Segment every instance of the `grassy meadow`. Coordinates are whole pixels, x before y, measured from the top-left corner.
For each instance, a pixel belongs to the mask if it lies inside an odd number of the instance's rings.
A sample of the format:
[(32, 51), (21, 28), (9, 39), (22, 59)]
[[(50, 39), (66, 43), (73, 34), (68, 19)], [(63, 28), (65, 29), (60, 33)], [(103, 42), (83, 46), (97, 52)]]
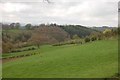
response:
[[(70, 45), (56, 46), (46, 45), (42, 46), (38, 49), (29, 51), (19, 52), (17, 53), (18, 55), (21, 54), (36, 53), (40, 53), (41, 54), (31, 55), (33, 56), (24, 57), (3, 63), (3, 78), (109, 78), (113, 76), (115, 76), (116, 73), (118, 73), (118, 41), (114, 39), (115, 40), (102, 40), (88, 43), (84, 44), (80, 44), (74, 45), (76, 44)], [(7, 56), (16, 55), (15, 53), (7, 55)], [(2, 55), (5, 57), (5, 54)]]
[(1, 3), (3, 7), (0, 7), (3, 13), (0, 31), (1, 35), (0, 36), (0, 77), (4, 79), (30, 79), (38, 78), (36, 79), (45, 78), (54, 78), (58, 79), (59, 78), (68, 79), (72, 78), (74, 80), (74, 78), (82, 79), (92, 78), (90, 79), (97, 78), (95, 79), (101, 78), (105, 80), (113, 80), (120, 79), (120, 72), (118, 69), (118, 49), (119, 51), (118, 44), (118, 39), (120, 36), (120, 24), (116, 25), (117, 18), (115, 16), (116, 13), (120, 12), (120, 8), (118, 11), (114, 9), (117, 5), (116, 1), (111, 3), (107, 0), (98, 2), (96, 0), (90, 1), (86, 0), (76, 0), (78, 1), (72, 0), (52, 0), (26, 0), (22, 1), (14, 0), (10, 1), (6, 0)]

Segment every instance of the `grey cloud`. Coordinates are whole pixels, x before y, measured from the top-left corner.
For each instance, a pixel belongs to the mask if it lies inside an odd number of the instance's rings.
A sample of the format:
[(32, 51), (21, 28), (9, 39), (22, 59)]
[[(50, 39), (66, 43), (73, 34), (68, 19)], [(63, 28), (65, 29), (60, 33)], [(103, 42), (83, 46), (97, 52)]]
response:
[[(11, 22), (9, 21), (13, 22), (15, 21), (19, 22), (24, 23), (30, 22), (34, 24), (51, 22), (55, 22), (59, 24), (80, 24), (88, 26), (100, 26), (104, 25), (117, 26), (117, 1), (119, 0), (115, 0), (114, 2), (111, 0), (100, 0), (102, 1), (96, 0), (91, 0), (93, 1), (87, 0), (50, 0), (52, 3), (49, 4), (45, 2), (42, 1), (44, 0), (27, 0), (23, 1), (21, 0), (21, 4), (23, 4), (30, 7), (24, 10), (19, 11), (21, 12), (16, 11), (10, 12), (4, 12), (4, 15), (2, 16), (4, 20), (2, 21)], [(13, 4), (19, 3), (20, 0), (11, 0)], [(4, 0), (4, 3), (8, 2), (8, 0)]]

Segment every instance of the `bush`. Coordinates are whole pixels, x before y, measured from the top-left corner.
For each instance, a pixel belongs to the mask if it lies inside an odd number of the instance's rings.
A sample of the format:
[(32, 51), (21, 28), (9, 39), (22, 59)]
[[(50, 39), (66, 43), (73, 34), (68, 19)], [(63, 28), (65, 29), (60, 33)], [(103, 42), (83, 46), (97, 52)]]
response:
[(93, 41), (97, 40), (97, 36), (96, 38), (95, 36), (91, 38), (91, 41)]
[(85, 40), (85, 42), (90, 42), (90, 38), (86, 37)]
[(21, 52), (26, 51), (35, 50), (37, 48), (33, 47), (30, 47), (32, 48), (20, 49), (13, 50), (10, 52), (14, 53), (17, 52)]
[(102, 38), (100, 37), (98, 37), (98, 40), (102, 40)]
[(82, 44), (82, 41), (80, 40), (70, 40), (66, 42), (56, 43), (58, 44), (54, 44), (51, 46), (60, 46), (64, 45), (77, 44)]

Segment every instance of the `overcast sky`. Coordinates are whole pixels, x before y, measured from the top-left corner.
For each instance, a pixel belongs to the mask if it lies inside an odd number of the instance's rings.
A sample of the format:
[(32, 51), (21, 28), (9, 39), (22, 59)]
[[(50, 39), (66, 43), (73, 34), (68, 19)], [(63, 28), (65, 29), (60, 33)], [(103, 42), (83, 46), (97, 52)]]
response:
[(117, 26), (118, 24), (118, 1), (120, 0), (50, 0), (51, 2), (52, 3), (48, 3), (44, 0), (1, 0), (0, 7), (0, 14), (2, 17), (2, 22), (12, 22), (29, 23), (35, 24), (48, 23), (66, 24), (78, 24), (88, 26)]

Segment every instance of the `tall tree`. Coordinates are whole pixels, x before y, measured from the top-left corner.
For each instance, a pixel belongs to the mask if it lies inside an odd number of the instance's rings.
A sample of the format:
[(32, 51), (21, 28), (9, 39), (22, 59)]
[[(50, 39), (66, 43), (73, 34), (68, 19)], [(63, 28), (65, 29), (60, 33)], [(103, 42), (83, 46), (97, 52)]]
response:
[(10, 26), (11, 29), (14, 29), (15, 27), (15, 23), (11, 23)]
[(31, 29), (32, 27), (32, 25), (30, 24), (26, 24), (25, 27), (27, 29)]
[(16, 29), (19, 29), (21, 27), (20, 23), (16, 23), (15, 26)]

